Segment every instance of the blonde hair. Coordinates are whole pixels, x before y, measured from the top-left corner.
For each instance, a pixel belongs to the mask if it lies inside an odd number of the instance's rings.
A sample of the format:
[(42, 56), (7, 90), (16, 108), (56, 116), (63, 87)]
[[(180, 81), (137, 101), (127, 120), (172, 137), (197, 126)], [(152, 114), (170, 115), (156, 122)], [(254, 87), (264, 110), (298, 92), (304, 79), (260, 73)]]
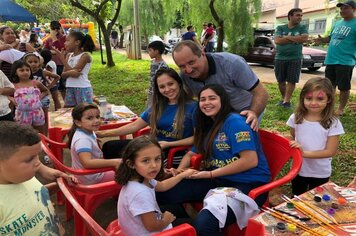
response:
[(321, 114), (321, 119), (319, 123), (326, 129), (330, 128), (332, 123), (336, 118), (334, 111), (335, 96), (334, 95), (334, 89), (329, 79), (321, 77), (317, 77), (311, 79), (307, 81), (303, 87), (299, 97), (299, 102), (296, 108), (295, 113), (295, 124), (301, 124), (308, 111), (304, 104), (304, 100), (305, 96), (309, 93), (317, 90), (321, 90), (325, 92), (327, 96), (328, 101), (326, 106)]

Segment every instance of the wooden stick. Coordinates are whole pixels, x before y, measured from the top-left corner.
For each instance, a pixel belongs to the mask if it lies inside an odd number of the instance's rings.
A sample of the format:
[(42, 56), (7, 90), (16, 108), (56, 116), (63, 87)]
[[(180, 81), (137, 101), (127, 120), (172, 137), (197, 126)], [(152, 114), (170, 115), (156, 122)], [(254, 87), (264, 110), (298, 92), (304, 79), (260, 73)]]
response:
[[(324, 219), (319, 216), (310, 210), (306, 208), (308, 207), (302, 204), (303, 203), (296, 202), (296, 201), (291, 199), (286, 196), (284, 196), (284, 199), (294, 204), (296, 208), (305, 214), (310, 217), (317, 223), (321, 226), (323, 227), (323, 223), (324, 224), (334, 230), (338, 230), (337, 229)], [(328, 217), (327, 220), (329, 220)]]
[(272, 215), (273, 216), (277, 218), (285, 221), (288, 223), (293, 224), (305, 231), (311, 234), (312, 235), (321, 236), (319, 235), (323, 236), (323, 234), (321, 234), (314, 229), (310, 229), (305, 225), (295, 220), (285, 216), (282, 214), (273, 210), (273, 209), (266, 207), (267, 210), (263, 209), (262, 210), (267, 213)]

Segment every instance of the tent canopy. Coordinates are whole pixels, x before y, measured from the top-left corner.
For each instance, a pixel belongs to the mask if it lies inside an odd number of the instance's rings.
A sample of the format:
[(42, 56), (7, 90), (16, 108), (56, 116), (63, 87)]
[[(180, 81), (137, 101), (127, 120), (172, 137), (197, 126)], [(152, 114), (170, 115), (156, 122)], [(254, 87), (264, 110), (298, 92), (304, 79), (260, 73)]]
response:
[(32, 15), (32, 14), (22, 7), (14, 2), (10, 0), (0, 0), (0, 22), (3, 21), (23, 22), (34, 22), (36, 21), (36, 17)]

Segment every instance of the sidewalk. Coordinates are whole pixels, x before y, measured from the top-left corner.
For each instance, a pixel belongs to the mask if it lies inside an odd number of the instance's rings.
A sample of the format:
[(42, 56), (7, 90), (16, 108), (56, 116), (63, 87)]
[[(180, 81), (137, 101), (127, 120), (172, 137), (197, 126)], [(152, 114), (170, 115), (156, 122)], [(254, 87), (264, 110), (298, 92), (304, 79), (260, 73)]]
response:
[[(251, 69), (255, 72), (259, 79), (264, 83), (273, 84), (271, 83), (276, 83), (274, 72), (272, 67), (263, 66), (256, 64), (250, 64)], [(322, 71), (323, 69), (319, 70), (321, 71), (311, 72), (303, 70), (300, 81), (297, 85), (298, 88), (302, 88), (306, 81), (313, 77), (317, 77), (317, 76), (321, 77), (325, 76), (324, 72)], [(351, 94), (356, 94), (356, 69), (354, 69), (353, 77), (351, 83)], [(163, 59), (168, 63), (166, 64), (175, 64), (171, 54), (166, 54), (168, 55), (162, 55)], [(144, 60), (150, 60), (150, 58), (147, 52), (143, 51), (141, 51), (143, 61)], [(126, 56), (126, 50), (124, 49), (114, 49), (118, 52)]]

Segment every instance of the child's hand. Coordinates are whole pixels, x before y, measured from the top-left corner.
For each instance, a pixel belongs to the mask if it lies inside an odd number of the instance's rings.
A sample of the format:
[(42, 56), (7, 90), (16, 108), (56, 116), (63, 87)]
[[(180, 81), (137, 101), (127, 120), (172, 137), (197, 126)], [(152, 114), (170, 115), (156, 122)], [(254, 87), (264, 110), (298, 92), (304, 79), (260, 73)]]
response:
[(46, 76), (48, 77), (45, 77), (46, 84), (50, 84), (55, 80), (53, 78)]
[(295, 148), (303, 149), (302, 148), (301, 146), (297, 141), (293, 140), (292, 140), (289, 142), (290, 146), (290, 147)]
[(14, 48), (12, 46), (8, 44), (5, 44), (0, 46), (0, 51), (11, 49)]
[(179, 175), (183, 177), (184, 178), (188, 178), (193, 175), (199, 172), (200, 171), (198, 171), (194, 169), (188, 168), (190, 169), (187, 169), (180, 173)]
[(72, 77), (75, 77), (76, 78), (80, 76), (81, 74), (82, 76), (82, 72), (81, 72), (77, 70), (73, 69), (66, 72)]
[(178, 169), (172, 168), (168, 168), (170, 169), (165, 168), (164, 171), (167, 175), (173, 176), (177, 176), (176, 175), (180, 173), (176, 170)]
[(8, 96), (8, 100), (11, 101), (9, 102), (15, 106), (17, 106), (17, 104), (14, 98), (15, 97)]
[(196, 171), (191, 175), (188, 177), (191, 179), (204, 179), (211, 178), (211, 174), (210, 171), (198, 171), (194, 170)]
[(169, 142), (165, 141), (159, 141), (159, 143), (162, 149), (165, 149), (169, 147)]
[(69, 185), (74, 185), (79, 183), (79, 180), (73, 175), (64, 174), (66, 175), (62, 177), (64, 177), (65, 178)]
[(171, 212), (167, 211), (165, 211), (162, 215), (162, 220), (168, 223), (172, 223), (176, 218)]
[(51, 48), (63, 63), (64, 62), (66, 61), (66, 54), (67, 54), (64, 48), (61, 50), (60, 50), (54, 46), (51, 47), (53, 48)]
[(98, 138), (102, 138), (106, 137), (105, 132), (106, 131), (95, 131), (95, 133), (97, 137)]

